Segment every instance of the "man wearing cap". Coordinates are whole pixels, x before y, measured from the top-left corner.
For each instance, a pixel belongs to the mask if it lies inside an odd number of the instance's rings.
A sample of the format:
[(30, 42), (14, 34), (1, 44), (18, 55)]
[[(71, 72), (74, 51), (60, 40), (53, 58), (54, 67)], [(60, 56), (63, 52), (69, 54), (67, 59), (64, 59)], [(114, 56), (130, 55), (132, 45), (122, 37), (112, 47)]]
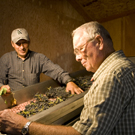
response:
[(16, 51), (9, 52), (3, 55), (0, 59), (0, 68), (1, 66), (0, 75), (0, 88), (7, 88), (7, 93), (10, 93), (11, 91), (18, 90), (24, 87), (40, 82), (40, 73), (43, 73), (52, 78), (60, 83), (66, 84), (66, 92), (71, 91), (72, 94), (76, 93), (78, 94), (82, 92), (83, 92), (73, 81), (73, 80), (66, 71), (63, 70), (59, 65), (55, 64), (49, 59), (44, 55), (40, 53), (34, 52), (30, 50), (29, 49), (30, 40), (28, 32), (23, 28), (18, 28), (14, 30), (13, 29), (11, 36), (11, 42), (12, 46), (15, 50)]

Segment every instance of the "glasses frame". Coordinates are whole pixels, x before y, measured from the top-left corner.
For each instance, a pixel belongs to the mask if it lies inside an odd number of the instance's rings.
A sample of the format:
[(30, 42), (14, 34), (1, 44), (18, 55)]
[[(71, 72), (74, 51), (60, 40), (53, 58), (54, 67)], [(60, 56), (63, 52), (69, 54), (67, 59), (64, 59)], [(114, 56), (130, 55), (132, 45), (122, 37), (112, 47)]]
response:
[(82, 46), (74, 49), (74, 53), (75, 55), (79, 55), (83, 53), (85, 50), (89, 42), (93, 42), (94, 39), (95, 41), (95, 37), (93, 38), (88, 40), (85, 44), (79, 46)]

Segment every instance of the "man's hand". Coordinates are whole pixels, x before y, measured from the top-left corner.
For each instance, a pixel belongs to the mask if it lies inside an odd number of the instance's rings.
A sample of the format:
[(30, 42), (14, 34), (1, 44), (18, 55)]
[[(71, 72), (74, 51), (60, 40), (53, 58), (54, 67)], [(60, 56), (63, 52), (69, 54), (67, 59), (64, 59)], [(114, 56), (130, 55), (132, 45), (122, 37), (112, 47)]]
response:
[[(0, 111), (0, 132), (5, 133), (12, 135), (22, 135), (21, 132), (21, 131), (24, 126), (29, 120), (28, 120), (22, 116), (14, 113), (7, 110), (3, 110), (5, 111)], [(72, 127), (70, 126), (66, 126), (54, 125), (56, 126), (51, 125), (47, 125), (34, 122), (33, 121), (31, 125), (30, 123), (29, 130), (29, 134), (32, 135), (45, 135), (43, 134), (48, 135), (82, 135), (79, 132)]]
[(79, 94), (83, 92), (83, 90), (77, 86), (74, 82), (68, 82), (66, 86), (66, 92), (72, 91), (71, 92), (71, 94), (76, 94), (74, 93)]
[(3, 85), (2, 87), (1, 85), (0, 91), (4, 88), (6, 88), (6, 93), (4, 95), (10, 94), (11, 92), (10, 86), (8, 85)]
[(27, 122), (29, 121), (22, 116), (17, 114), (10, 111), (8, 110), (10, 109), (7, 109), (3, 111), (0, 111), (0, 132), (2, 131), (4, 133), (9, 133), (9, 134), (11, 133), (15, 135), (15, 134), (20, 135), (21, 135), (21, 131), (23, 127), (26, 123)]

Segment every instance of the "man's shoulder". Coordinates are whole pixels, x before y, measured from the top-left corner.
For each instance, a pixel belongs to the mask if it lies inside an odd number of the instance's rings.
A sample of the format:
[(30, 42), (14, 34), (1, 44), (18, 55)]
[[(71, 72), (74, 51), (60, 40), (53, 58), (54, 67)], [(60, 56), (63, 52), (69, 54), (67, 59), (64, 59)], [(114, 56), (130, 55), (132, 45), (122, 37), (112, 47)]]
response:
[(36, 52), (34, 51), (30, 51), (30, 56), (35, 57), (47, 57), (42, 53)]
[(124, 57), (116, 60), (115, 60), (106, 68), (105, 73), (109, 73), (114, 75), (117, 76), (125, 76), (126, 75), (127, 77), (128, 73), (131, 74), (131, 72), (135, 72), (135, 64), (129, 60), (129, 59), (125, 57), (124, 59)]
[(10, 51), (12, 52), (8, 52), (4, 54), (3, 54), (1, 58), (5, 58), (10, 57), (13, 55), (16, 55), (16, 52), (14, 51)]
[(12, 52), (8, 52), (1, 56), (0, 59), (0, 63), (7, 64), (9, 64), (12, 58), (13, 60), (16, 54), (16, 52), (14, 51), (10, 51)]

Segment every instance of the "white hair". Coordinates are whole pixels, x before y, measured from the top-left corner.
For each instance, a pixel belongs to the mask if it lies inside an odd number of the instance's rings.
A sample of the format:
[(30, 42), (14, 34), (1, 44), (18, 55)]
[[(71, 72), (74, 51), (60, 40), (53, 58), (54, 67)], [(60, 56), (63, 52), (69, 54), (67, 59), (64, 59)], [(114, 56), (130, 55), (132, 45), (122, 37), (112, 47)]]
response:
[(82, 25), (76, 29), (72, 32), (72, 37), (73, 37), (81, 32), (83, 32), (83, 36), (89, 40), (90, 39), (92, 39), (98, 35), (100, 35), (103, 39), (105, 43), (113, 45), (113, 43), (110, 35), (108, 31), (99, 23), (95, 21), (91, 21), (93, 22), (89, 22)]

